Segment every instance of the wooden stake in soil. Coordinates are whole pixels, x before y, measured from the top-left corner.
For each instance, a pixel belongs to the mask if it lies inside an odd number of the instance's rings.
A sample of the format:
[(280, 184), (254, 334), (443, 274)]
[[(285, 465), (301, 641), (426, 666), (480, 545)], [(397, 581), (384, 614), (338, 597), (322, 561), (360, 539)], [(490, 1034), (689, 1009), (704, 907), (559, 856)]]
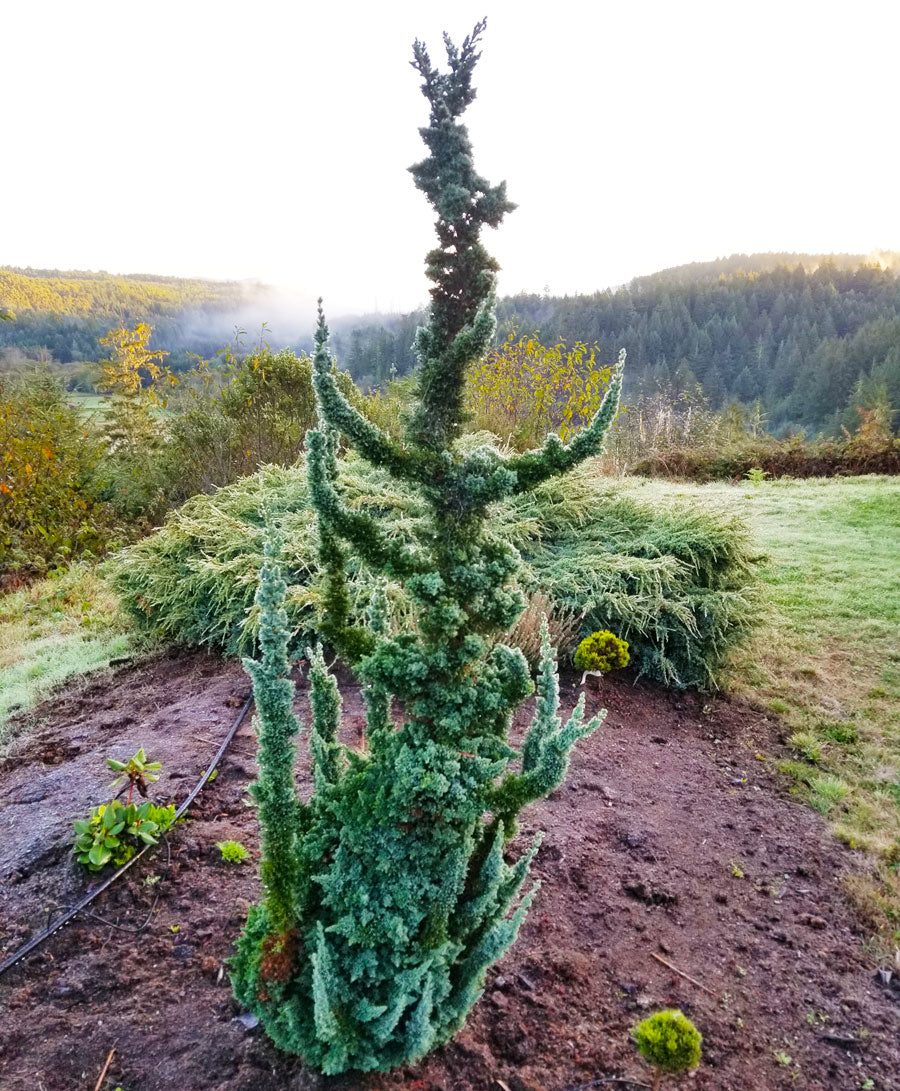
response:
[(679, 969), (665, 958), (655, 953), (651, 952), (651, 957), (669, 969), (696, 986), (714, 998), (718, 1000), (717, 995), (710, 989), (694, 978)]
[(112, 1060), (116, 1052), (116, 1047), (111, 1048), (101, 1071), (94, 1089), (94, 1091), (100, 1091)]

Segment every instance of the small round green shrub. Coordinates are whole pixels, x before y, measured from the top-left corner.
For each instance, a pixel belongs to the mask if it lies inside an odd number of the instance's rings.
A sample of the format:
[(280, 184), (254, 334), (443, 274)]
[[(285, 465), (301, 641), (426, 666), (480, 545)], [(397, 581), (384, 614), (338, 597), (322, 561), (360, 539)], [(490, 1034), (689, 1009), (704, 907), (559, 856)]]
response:
[(700, 1063), (702, 1036), (692, 1022), (679, 1009), (666, 1009), (650, 1016), (637, 1025), (633, 1032), (637, 1047), (642, 1057), (660, 1071), (676, 1073), (694, 1068)]
[(610, 630), (600, 630), (583, 639), (576, 650), (573, 663), (578, 670), (598, 671), (604, 674), (627, 665), (630, 659), (627, 642), (617, 637)]

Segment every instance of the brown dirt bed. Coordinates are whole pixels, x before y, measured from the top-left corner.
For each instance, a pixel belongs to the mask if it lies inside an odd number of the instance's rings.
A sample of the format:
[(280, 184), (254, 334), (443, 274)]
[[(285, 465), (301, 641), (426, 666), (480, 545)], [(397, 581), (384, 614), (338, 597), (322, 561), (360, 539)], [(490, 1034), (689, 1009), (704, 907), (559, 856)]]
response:
[[(665, 1085), (716, 1091), (786, 1088), (817, 1089), (900, 1088), (900, 994), (880, 982), (864, 955), (864, 935), (842, 892), (842, 877), (863, 866), (855, 855), (832, 840), (821, 818), (790, 798), (769, 768), (780, 747), (777, 724), (746, 706), (617, 681), (605, 684), (606, 724), (576, 752), (567, 786), (526, 813), (522, 838), (541, 828), (547, 833), (533, 870), (544, 884), (516, 946), (490, 975), (484, 996), (456, 1040), (414, 1068), (382, 1076), (323, 1079), (274, 1049), (261, 1031), (243, 1026), (222, 968), (258, 888), (254, 867), (223, 864), (214, 842), (239, 839), (257, 856), (256, 822), (244, 791), (254, 776), (254, 737), (248, 716), (214, 779), (172, 836), (169, 870), (162, 847), (93, 904), (95, 913), (126, 926), (140, 924), (159, 895), (151, 924), (140, 937), (90, 919), (79, 918), (0, 979), (0, 1086), (5, 1091), (92, 1091), (111, 1047), (116, 1047), (104, 1091), (250, 1091), (405, 1088), (416, 1091), (561, 1091), (616, 1076), (595, 1086), (627, 1089), (650, 1081), (629, 1040), (629, 1029), (644, 1015), (664, 1006), (680, 1006), (704, 1034), (704, 1064), (694, 1075)], [(239, 664), (196, 654), (160, 658), (75, 687), (34, 712), (19, 748), (0, 766), (0, 956), (9, 953), (46, 924), (47, 908), (74, 903), (93, 881), (79, 870), (68, 853), (71, 821), (105, 796), (110, 777), (103, 758), (129, 756), (140, 744), (164, 766), (155, 799), (182, 799), (218, 747), (249, 688)], [(359, 694), (344, 680), (346, 742), (352, 742), (362, 722)], [(710, 990), (710, 994), (653, 959), (658, 954)], [(576, 680), (564, 678), (564, 704), (572, 705)], [(297, 706), (307, 708), (301, 682)]]

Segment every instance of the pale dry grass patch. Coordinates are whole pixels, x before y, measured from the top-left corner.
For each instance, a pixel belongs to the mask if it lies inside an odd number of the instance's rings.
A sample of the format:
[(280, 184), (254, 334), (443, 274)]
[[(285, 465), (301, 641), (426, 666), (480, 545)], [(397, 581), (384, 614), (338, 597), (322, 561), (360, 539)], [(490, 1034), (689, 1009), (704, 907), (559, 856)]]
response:
[(110, 660), (129, 653), (134, 646), (135, 636), (131, 623), (120, 609), (118, 597), (99, 574), (97, 567), (84, 562), (59, 575), (51, 576), (0, 597), (0, 743), (4, 739), (6, 722), (12, 714), (29, 710), (65, 680), (108, 666)]

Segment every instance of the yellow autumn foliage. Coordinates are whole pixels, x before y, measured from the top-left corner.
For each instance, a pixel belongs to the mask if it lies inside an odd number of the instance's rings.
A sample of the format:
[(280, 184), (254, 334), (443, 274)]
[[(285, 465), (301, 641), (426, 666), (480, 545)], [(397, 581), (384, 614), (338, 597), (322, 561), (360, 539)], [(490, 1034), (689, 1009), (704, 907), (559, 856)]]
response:
[(548, 348), (533, 337), (517, 337), (514, 333), (470, 370), (466, 392), (466, 407), (473, 420), (475, 429), (493, 432), (518, 449), (526, 449), (540, 444), (549, 431), (556, 431), (564, 441), (590, 422), (599, 408), (612, 373), (611, 366), (597, 364), (596, 348), (577, 341), (569, 348), (563, 340)]

